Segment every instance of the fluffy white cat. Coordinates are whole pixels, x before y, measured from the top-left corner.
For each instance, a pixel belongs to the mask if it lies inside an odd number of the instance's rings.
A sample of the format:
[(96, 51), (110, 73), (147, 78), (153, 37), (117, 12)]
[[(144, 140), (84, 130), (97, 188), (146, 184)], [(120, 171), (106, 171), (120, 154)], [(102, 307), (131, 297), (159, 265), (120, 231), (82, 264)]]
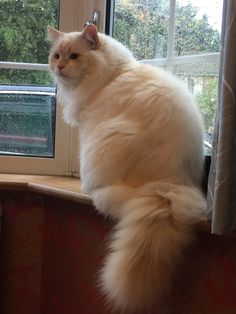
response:
[(116, 308), (129, 313), (135, 310), (145, 309), (159, 301), (168, 291), (185, 249), (191, 243), (194, 232), (193, 224), (203, 219), (205, 212), (205, 201), (200, 188), (203, 160), (203, 125), (199, 111), (191, 96), (181, 82), (163, 70), (137, 62), (129, 50), (111, 37), (98, 33), (96, 27), (90, 23), (82, 32), (64, 33), (49, 27), (48, 32), (52, 44), (49, 60), (50, 68), (58, 87), (58, 98), (63, 107), (65, 122), (79, 127), (81, 176), (83, 190), (91, 196), (95, 206), (99, 211), (116, 219), (117, 223), (110, 242), (109, 252), (100, 275), (101, 289)]

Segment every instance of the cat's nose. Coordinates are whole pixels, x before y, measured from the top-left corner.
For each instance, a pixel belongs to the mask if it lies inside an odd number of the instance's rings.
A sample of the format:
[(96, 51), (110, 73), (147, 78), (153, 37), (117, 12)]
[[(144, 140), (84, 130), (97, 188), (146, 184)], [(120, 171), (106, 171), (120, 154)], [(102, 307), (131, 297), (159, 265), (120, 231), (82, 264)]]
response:
[(61, 71), (64, 67), (65, 69), (65, 66), (61, 64), (60, 64), (56, 67)]

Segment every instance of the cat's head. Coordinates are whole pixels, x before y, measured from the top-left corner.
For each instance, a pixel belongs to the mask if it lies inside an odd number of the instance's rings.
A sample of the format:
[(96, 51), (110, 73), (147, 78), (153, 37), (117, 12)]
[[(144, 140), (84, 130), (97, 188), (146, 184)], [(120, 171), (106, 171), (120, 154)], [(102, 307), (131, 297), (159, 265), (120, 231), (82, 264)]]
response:
[(48, 27), (48, 37), (51, 42), (51, 49), (49, 57), (49, 63), (50, 69), (58, 83), (72, 83), (79, 84), (84, 78), (93, 77), (98, 80), (103, 76), (108, 75), (116, 69), (123, 63), (133, 60), (132, 54), (123, 46), (112, 38), (97, 32), (96, 26), (92, 24), (87, 24), (82, 32), (77, 32), (65, 33), (57, 30), (51, 27)]
[(48, 27), (48, 37), (52, 43), (49, 58), (49, 63), (50, 69), (57, 81), (62, 82), (79, 82), (87, 73), (89, 69), (93, 64), (93, 52), (99, 48), (99, 42), (98, 35), (95, 25), (90, 24), (85, 27), (84, 31), (80, 33), (76, 32), (67, 33), (61, 32), (51, 27)]

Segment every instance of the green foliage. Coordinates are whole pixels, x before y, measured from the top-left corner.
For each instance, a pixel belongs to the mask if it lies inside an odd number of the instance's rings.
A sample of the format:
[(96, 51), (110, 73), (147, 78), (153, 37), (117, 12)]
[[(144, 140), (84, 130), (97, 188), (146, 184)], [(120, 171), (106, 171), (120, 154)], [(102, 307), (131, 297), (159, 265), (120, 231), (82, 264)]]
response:
[[(159, 1), (155, 0), (149, 1), (139, 0), (123, 1), (116, 1), (116, 7), (114, 19), (114, 23), (113, 36), (132, 50), (135, 56), (138, 60), (165, 57), (167, 51), (169, 7), (167, 1)], [(205, 15), (201, 18), (197, 18), (198, 9), (189, 4), (185, 6), (177, 6), (176, 11), (175, 40), (175, 55), (185, 55), (214, 52), (219, 51), (220, 35), (218, 31), (214, 30), (208, 21), (208, 17)]]
[[(0, 0), (0, 60), (3, 61), (22, 62), (37, 63), (47, 63), (48, 51), (49, 47), (45, 39), (46, 35), (46, 29), (47, 25), (52, 25), (57, 26), (58, 7), (57, 0)], [(43, 84), (43, 85), (51, 83), (50, 77), (47, 72), (33, 71), (1, 70), (0, 81), (2, 84), (6, 84), (10, 82), (16, 84)]]
[(167, 2), (163, 0), (159, 1), (153, 0), (151, 1), (135, 0), (129, 1), (117, 1), (114, 19), (113, 36), (132, 50), (136, 58), (140, 60), (145, 59), (151, 59), (159, 57), (164, 57), (167, 48), (166, 44), (168, 21), (168, 6), (166, 6)]
[(216, 78), (207, 78), (203, 84), (203, 88), (202, 92), (196, 95), (197, 101), (201, 110), (203, 118), (206, 131), (210, 133), (212, 132), (212, 128), (214, 124), (215, 112), (216, 111), (217, 95), (218, 79)]
[(209, 52), (219, 52), (220, 35), (218, 31), (214, 30), (208, 21), (208, 18), (205, 14), (201, 19), (197, 18), (198, 9), (194, 7), (190, 4), (182, 7), (177, 7), (176, 13), (175, 42), (175, 51), (177, 56), (183, 55), (187, 55), (198, 54)]

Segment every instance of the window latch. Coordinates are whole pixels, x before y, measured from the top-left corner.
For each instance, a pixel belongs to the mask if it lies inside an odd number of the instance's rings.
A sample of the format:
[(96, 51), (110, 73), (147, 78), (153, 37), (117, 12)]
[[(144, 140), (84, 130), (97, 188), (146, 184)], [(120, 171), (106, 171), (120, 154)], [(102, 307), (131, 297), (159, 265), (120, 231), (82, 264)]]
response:
[(99, 29), (100, 15), (100, 11), (98, 10), (96, 10), (93, 12), (92, 19), (91, 21), (85, 21), (87, 22), (83, 25), (86, 26), (86, 25), (91, 23), (94, 24), (97, 28), (98, 29)]
[(93, 14), (92, 21), (92, 22), (99, 30), (100, 15), (100, 11), (99, 10), (95, 10)]

